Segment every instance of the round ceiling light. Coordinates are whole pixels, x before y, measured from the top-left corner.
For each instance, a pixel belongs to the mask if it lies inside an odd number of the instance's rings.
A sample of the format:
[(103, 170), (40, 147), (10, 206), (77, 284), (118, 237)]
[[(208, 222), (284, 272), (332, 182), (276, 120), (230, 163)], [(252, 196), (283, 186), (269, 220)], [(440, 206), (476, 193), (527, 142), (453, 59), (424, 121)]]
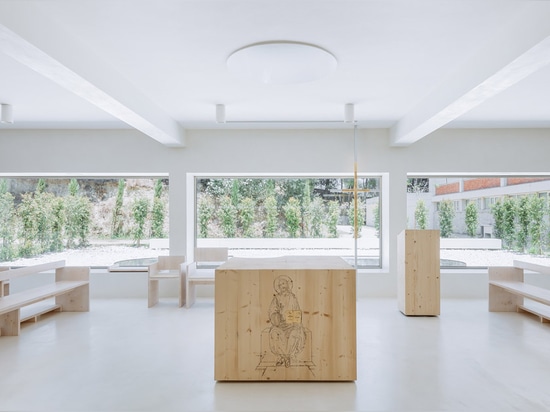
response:
[(231, 54), (227, 60), (227, 65), (230, 71), (245, 78), (251, 78), (266, 84), (293, 84), (306, 83), (322, 79), (334, 71), (337, 65), (337, 60), (332, 54), (321, 48), (313, 45), (303, 43), (283, 41), (275, 41), (254, 44), (242, 48)]

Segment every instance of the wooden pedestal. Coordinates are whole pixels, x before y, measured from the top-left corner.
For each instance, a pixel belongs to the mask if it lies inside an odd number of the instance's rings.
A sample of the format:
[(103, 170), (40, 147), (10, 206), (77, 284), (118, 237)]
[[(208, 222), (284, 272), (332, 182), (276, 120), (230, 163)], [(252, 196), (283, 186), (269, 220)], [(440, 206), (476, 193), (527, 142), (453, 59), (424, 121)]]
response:
[(221, 381), (351, 381), (356, 379), (356, 270), (339, 257), (292, 257), (251, 259), (233, 258), (216, 269), (215, 290), (215, 379)]
[(440, 314), (440, 230), (405, 230), (399, 234), (397, 247), (398, 255), (398, 302), (399, 310), (406, 315), (427, 316), (436, 316)]

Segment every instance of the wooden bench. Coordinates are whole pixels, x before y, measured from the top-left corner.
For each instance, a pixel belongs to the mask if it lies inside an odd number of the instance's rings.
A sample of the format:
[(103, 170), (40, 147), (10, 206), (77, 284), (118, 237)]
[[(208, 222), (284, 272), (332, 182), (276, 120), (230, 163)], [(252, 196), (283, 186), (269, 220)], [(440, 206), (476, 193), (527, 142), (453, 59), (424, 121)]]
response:
[[(81, 266), (65, 267), (65, 261), (54, 262), (0, 271), (0, 288), (3, 292), (0, 298), (0, 336), (18, 336), (20, 332), (20, 324), (27, 320), (36, 320), (43, 314), (54, 311), (63, 311), (84, 312), (89, 311), (89, 280), (90, 268)], [(10, 289), (5, 287), (11, 279), (44, 272), (55, 269), (55, 282), (10, 294)], [(44, 301), (55, 298), (55, 302), (44, 304)], [(21, 312), (24, 307), (27, 312)], [(38, 301), (43, 303), (37, 305)]]
[(524, 271), (527, 270), (550, 275), (550, 267), (533, 263), (514, 260), (513, 266), (503, 267), (489, 267), (489, 311), (494, 312), (504, 312), (509, 311), (525, 312), (533, 314), (539, 317), (542, 323), (546, 323), (550, 322), (550, 290), (524, 282)]
[(195, 303), (196, 297), (196, 286), (203, 285), (215, 285), (215, 268), (221, 264), (228, 260), (228, 248), (224, 247), (213, 247), (209, 248), (195, 248), (194, 261), (186, 265), (185, 275), (185, 305), (187, 309)]

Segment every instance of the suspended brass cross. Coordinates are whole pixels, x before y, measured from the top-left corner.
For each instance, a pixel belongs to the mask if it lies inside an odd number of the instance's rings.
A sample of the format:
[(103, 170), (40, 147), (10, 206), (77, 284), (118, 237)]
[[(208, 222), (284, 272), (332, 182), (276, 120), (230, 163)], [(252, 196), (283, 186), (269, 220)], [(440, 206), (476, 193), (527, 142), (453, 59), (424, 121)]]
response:
[(353, 189), (344, 189), (341, 191), (355, 194), (354, 195), (354, 238), (357, 239), (358, 237), (358, 193), (365, 193), (371, 191), (368, 189), (359, 189), (358, 186), (357, 163), (355, 160), (354, 165), (354, 184)]

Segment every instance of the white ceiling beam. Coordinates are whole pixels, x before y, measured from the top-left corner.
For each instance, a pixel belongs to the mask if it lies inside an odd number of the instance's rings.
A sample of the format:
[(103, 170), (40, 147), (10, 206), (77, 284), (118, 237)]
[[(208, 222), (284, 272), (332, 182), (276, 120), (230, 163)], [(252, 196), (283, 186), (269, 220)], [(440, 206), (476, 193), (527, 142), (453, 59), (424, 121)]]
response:
[(0, 7), (0, 51), (33, 70), (150, 137), (167, 146), (174, 147), (181, 147), (185, 145), (185, 131), (178, 122), (169, 116), (141, 93), (125, 78), (106, 64), (90, 50), (77, 43), (71, 34), (65, 33), (45, 18), (46, 10), (41, 14), (39, 9), (26, 9), (27, 2), (4, 2)]
[(545, 2), (528, 4), (525, 14), (518, 16), (514, 24), (506, 28), (488, 44), (483, 47), (463, 66), (449, 77), (412, 110), (395, 124), (390, 131), (391, 146), (406, 146), (412, 144), (459, 117), (490, 98), (512, 86), (550, 63), (550, 9)]

